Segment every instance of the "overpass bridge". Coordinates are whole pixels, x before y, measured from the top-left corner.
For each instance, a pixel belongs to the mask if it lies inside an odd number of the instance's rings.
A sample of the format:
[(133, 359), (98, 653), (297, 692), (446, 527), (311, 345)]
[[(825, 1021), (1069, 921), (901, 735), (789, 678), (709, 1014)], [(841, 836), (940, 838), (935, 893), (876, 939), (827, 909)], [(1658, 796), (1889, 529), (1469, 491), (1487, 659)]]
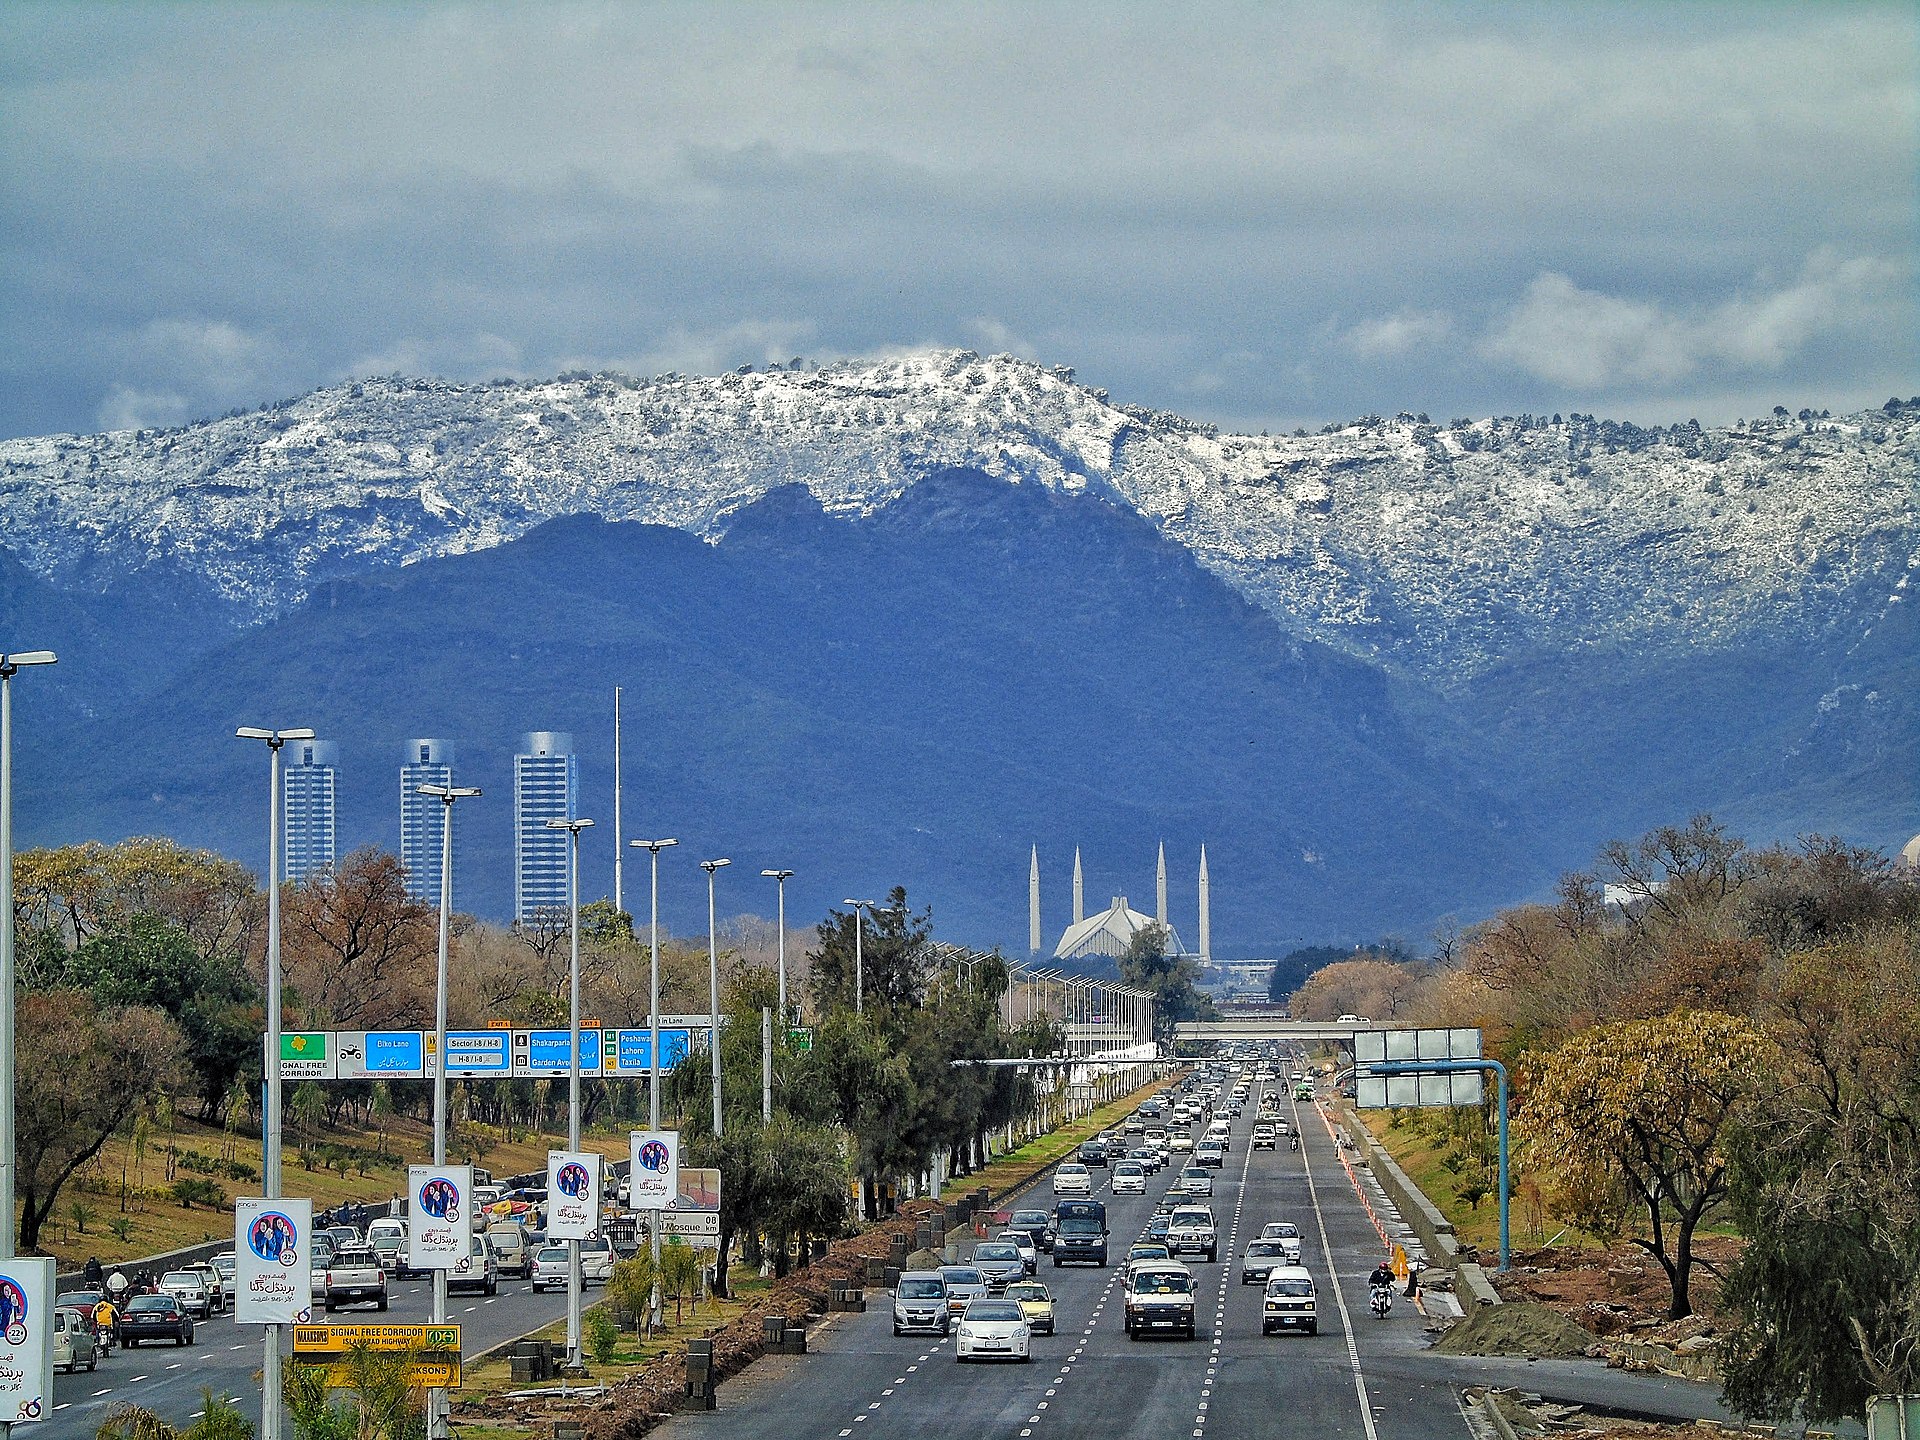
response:
[(1356, 1022), (1327, 1022), (1295, 1020), (1276, 1014), (1228, 1015), (1217, 1021), (1179, 1023), (1175, 1030), (1175, 1041), (1199, 1043), (1245, 1041), (1345, 1042), (1350, 1045), (1355, 1034), (1381, 1028), (1369, 1019)]

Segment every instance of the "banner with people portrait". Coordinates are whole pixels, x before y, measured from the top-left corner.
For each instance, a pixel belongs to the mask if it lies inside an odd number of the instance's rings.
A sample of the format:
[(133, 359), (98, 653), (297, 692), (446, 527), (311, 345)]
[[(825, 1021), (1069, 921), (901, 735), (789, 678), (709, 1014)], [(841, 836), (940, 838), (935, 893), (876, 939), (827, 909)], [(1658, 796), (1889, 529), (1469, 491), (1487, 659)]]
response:
[(245, 1324), (303, 1324), (311, 1320), (311, 1259), (312, 1203), (309, 1199), (240, 1198), (235, 1201), (235, 1272), (234, 1321)]
[(551, 1240), (586, 1239), (596, 1233), (600, 1226), (602, 1161), (598, 1154), (586, 1152), (549, 1151), (546, 1233)]
[(16, 1258), (0, 1262), (0, 1423), (26, 1423), (48, 1419), (54, 1402), (52, 1395), (55, 1263), (52, 1258)]
[(636, 1211), (662, 1210), (673, 1204), (678, 1188), (678, 1132), (669, 1130), (655, 1131), (633, 1130), (630, 1136), (629, 1206)]
[(472, 1166), (452, 1166), (410, 1165), (407, 1215), (409, 1267), (420, 1270), (453, 1270), (468, 1257), (472, 1242)]

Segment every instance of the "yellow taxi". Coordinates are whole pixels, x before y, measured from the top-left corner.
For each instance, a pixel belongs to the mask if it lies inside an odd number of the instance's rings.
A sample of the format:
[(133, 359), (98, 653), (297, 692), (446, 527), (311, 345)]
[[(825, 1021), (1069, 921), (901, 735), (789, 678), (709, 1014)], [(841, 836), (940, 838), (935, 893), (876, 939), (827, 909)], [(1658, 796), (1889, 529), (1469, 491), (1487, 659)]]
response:
[(1033, 1334), (1055, 1334), (1054, 1306), (1052, 1298), (1045, 1284), (1034, 1279), (1009, 1283), (1004, 1292), (1004, 1298), (1018, 1302)]

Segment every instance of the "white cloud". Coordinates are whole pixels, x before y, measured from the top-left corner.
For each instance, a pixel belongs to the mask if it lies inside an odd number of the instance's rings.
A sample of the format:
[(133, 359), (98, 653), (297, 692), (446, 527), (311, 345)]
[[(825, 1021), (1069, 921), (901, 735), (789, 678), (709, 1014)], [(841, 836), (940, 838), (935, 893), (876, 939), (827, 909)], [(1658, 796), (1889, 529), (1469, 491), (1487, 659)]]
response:
[(165, 373), (189, 377), (197, 387), (217, 393), (250, 394), (271, 360), (271, 343), (225, 320), (174, 317), (153, 320), (140, 329), (135, 346), (143, 362), (160, 367)]
[(974, 337), (980, 349), (993, 354), (1010, 354), (1030, 360), (1042, 359), (1042, 349), (998, 319), (988, 316), (978, 316), (967, 322), (965, 328)]
[(1447, 311), (1403, 309), (1390, 315), (1360, 322), (1346, 330), (1339, 339), (1348, 350), (1365, 359), (1396, 358), (1446, 339), (1452, 328), (1452, 318)]
[(677, 326), (660, 335), (630, 363), (612, 367), (640, 375), (672, 370), (693, 373), (714, 373), (740, 364), (742, 355), (759, 362), (784, 361), (805, 351), (805, 343), (816, 331), (811, 321), (743, 320), (724, 326), (696, 330)]
[(1584, 388), (1642, 384), (1673, 384), (1713, 367), (1762, 372), (1778, 370), (1818, 338), (1847, 332), (1874, 319), (1877, 313), (1903, 304), (1901, 264), (1870, 257), (1843, 259), (1824, 249), (1809, 257), (1796, 280), (1778, 288), (1734, 296), (1717, 303), (1670, 307), (1655, 300), (1620, 297), (1582, 288), (1562, 273), (1545, 272), (1531, 281), (1522, 300), (1486, 330), (1480, 354), (1551, 382)]
[(127, 430), (176, 425), (188, 418), (188, 401), (179, 394), (165, 391), (143, 390), (116, 383), (97, 407), (95, 418), (102, 431)]

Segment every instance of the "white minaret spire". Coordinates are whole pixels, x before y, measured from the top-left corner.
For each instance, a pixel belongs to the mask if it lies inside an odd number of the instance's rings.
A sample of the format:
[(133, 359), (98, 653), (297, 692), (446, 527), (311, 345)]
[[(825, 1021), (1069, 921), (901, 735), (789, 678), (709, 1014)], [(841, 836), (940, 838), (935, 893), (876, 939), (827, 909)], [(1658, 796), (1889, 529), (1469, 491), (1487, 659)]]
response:
[(1073, 923), (1077, 925), (1084, 920), (1084, 894), (1081, 858), (1079, 848), (1075, 848), (1072, 883)]
[(1168, 924), (1167, 872), (1164, 841), (1159, 846), (1156, 874), (1156, 921), (1164, 929)]
[(1211, 964), (1211, 932), (1209, 879), (1205, 847), (1201, 846), (1198, 880), (1199, 926), (1199, 951), (1201, 964)]
[(1036, 844), (1031, 853), (1029, 883), (1029, 930), (1030, 952), (1037, 955), (1041, 949), (1042, 939), (1040, 899), (1040, 873)]

